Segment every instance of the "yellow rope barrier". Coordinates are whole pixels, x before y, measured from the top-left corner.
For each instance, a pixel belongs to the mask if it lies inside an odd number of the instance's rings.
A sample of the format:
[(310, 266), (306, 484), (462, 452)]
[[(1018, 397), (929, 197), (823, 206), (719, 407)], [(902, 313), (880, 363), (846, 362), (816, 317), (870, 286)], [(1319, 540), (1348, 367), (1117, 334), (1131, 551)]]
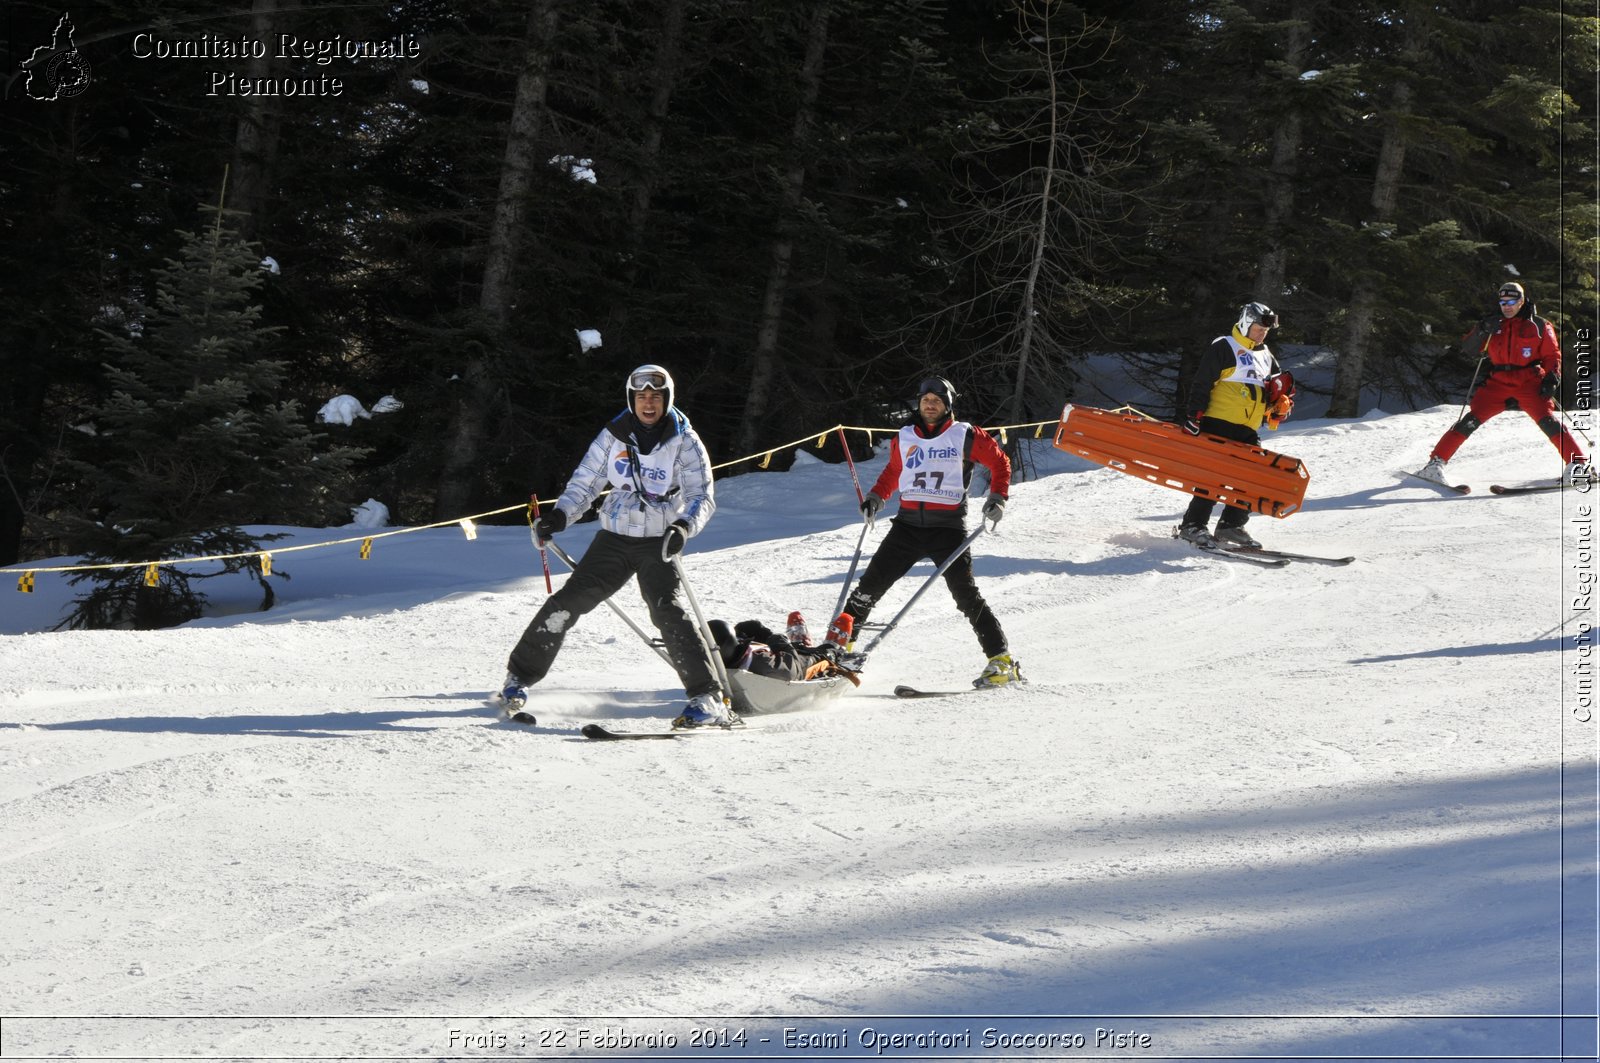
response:
[[(151, 587), (160, 583), (159, 571), (162, 566), (233, 560), (252, 557), (257, 558), (263, 576), (269, 575), (273, 565), (272, 556), (359, 543), (359, 559), (370, 559), (373, 543), (378, 539), (458, 525), (469, 541), (477, 538), (476, 521), (528, 508), (527, 502), (462, 517), (375, 533), (299, 545), (274, 547), (272, 551), (250, 551), (227, 554), (217, 554), (153, 561), (46, 566), (35, 565), (0, 568), (0, 574), (19, 574), (18, 592), (33, 593), (36, 573), (145, 569), (144, 581)], [(777, 452), (811, 443), (820, 450), (834, 432), (860, 432), (866, 434), (870, 447), (874, 434), (891, 435), (900, 429), (838, 424), (814, 436), (810, 434), (760, 452), (713, 465), (713, 472), (758, 459), (758, 467), (766, 470)], [(1003, 443), (1007, 429), (1036, 428), (1035, 439), (1052, 421), (987, 428), (992, 434), (998, 433)]]

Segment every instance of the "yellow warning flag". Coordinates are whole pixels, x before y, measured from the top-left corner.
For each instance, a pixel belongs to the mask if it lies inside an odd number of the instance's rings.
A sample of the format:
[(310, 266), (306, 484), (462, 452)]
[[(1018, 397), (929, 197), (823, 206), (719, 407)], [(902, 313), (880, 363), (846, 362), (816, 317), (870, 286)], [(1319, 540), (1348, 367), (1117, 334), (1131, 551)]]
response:
[(270, 553), (263, 553), (259, 556), (259, 560), (261, 571), (263, 577), (270, 575), (272, 565)]
[(361, 559), (365, 560), (370, 558), (371, 551), (373, 542), (373, 538), (365, 538), (361, 543), (359, 555)]
[(765, 454), (760, 462), (759, 461), (758, 467), (762, 469), (766, 469), (770, 467), (770, 462), (773, 456), (773, 451), (765, 452)]
[(475, 523), (469, 518), (462, 518), (458, 523), (468, 541), (474, 541), (477, 537), (477, 529)]
[(144, 579), (147, 586), (152, 587), (158, 586), (160, 582), (159, 565), (155, 563), (152, 563), (147, 566)]
[(34, 593), (35, 580), (33, 572), (25, 572), (20, 577), (18, 583), (18, 591), (24, 593)]

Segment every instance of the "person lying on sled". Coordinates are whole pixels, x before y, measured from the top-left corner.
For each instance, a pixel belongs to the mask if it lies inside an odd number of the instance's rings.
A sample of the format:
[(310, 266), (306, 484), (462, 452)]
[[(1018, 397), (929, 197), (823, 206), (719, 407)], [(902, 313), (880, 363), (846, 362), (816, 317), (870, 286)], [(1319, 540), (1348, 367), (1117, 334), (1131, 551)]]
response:
[(839, 675), (860, 686), (856, 672), (840, 664), (841, 648), (830, 642), (804, 646), (793, 643), (783, 634), (774, 632), (757, 620), (742, 621), (730, 629), (724, 620), (709, 620), (710, 631), (728, 670), (742, 670), (788, 682), (794, 682)]

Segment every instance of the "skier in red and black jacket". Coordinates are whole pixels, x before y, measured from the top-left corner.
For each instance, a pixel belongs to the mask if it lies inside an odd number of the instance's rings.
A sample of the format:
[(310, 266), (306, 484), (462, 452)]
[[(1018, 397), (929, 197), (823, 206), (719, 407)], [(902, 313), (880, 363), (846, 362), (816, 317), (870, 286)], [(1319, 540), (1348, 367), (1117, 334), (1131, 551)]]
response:
[[(888, 533), (844, 607), (858, 631), (879, 599), (921, 559), (943, 564), (964, 541), (967, 492), (974, 463), (987, 467), (991, 481), (982, 515), (992, 522), (1002, 518), (1008, 496), (1011, 470), (1009, 459), (993, 438), (981, 428), (953, 418), (954, 388), (944, 377), (922, 379), (917, 395), (917, 413), (894, 437), (887, 466), (861, 504), (862, 515), (871, 520), (897, 489), (900, 494), (900, 506)], [(970, 550), (966, 550), (945, 570), (944, 579), (960, 612), (969, 620), (989, 661), (975, 685), (996, 687), (1021, 678), (1017, 662), (1010, 655), (1006, 636), (975, 584)]]
[(1507, 410), (1522, 410), (1544, 432), (1566, 461), (1568, 482), (1593, 482), (1595, 474), (1578, 443), (1556, 414), (1555, 401), (1560, 389), (1561, 350), (1552, 324), (1537, 315), (1520, 282), (1502, 283), (1497, 296), (1501, 318), (1485, 320), (1475, 331), (1482, 338), (1481, 353), (1489, 363), (1489, 376), (1471, 395), (1469, 412), (1444, 433), (1432, 450), (1428, 464), (1415, 475), (1444, 485), (1444, 466), (1468, 437), (1484, 422)]

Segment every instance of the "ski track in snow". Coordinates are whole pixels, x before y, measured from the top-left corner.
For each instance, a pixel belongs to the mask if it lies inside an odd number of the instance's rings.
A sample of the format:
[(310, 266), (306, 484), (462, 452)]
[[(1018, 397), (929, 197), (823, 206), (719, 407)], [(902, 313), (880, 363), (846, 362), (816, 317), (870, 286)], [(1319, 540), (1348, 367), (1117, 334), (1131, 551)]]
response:
[[(1564, 573), (1575, 543), (1571, 495), (1455, 499), (1388, 479), (1389, 468), (1418, 466), (1451, 414), (1445, 409), (1346, 423), (1310, 423), (1270, 441), (1314, 470), (1304, 512), (1251, 525), (1268, 546), (1361, 558), (1350, 567), (1263, 569), (1205, 557), (1169, 537), (1186, 497), (1040, 449), (1041, 477), (1016, 485), (1005, 521), (974, 546), (980, 587), (1001, 618), (1029, 684), (985, 695), (898, 702), (894, 684), (962, 689), (983, 665), (971, 632), (935, 586), (873, 657), (863, 687), (824, 711), (758, 718), (742, 733), (609, 746), (577, 737), (583, 722), (661, 729), (683, 697), (663, 662), (603, 607), (577, 622), (549, 679), (530, 692), (537, 729), (501, 723), (484, 699), (545, 592), (524, 529), (481, 527), (478, 542), (433, 533), (384, 541), (372, 560), (288, 554), (280, 607), (264, 615), (221, 601), (218, 616), (167, 632), (25, 632), (50, 622), (47, 580), (0, 636), (0, 863), (9, 933), (0, 950), (0, 1011), (12, 1015), (1022, 1015), (1325, 1016), (1296, 1019), (1162, 1019), (1155, 1049), (1170, 1054), (1511, 1054), (1548, 1049), (1515, 1026), (1383, 1017), (1559, 1012), (1562, 896), (1593, 898), (1593, 875), (1560, 865), (1560, 830), (1591, 830), (1594, 795), (1562, 790), (1561, 759), (1594, 744), (1562, 711)], [(847, 472), (813, 463), (721, 483), (718, 513), (684, 560), (707, 615), (780, 624), (790, 608), (825, 628), (860, 531)], [(72, 1043), (83, 1054), (449, 1054), (432, 1025), (263, 1028), (105, 1021)], [(1478, 432), (1451, 472), (1475, 484), (1548, 475), (1554, 459), (1536, 430), (1502, 417)], [(931, 571), (921, 564), (886, 596), (873, 619), (887, 622)], [(1593, 915), (1573, 906), (1566, 944), (1593, 933)], [(1593, 969), (1567, 969), (1567, 992), (1593, 995)], [(9, 1024), (7, 1050), (26, 1051), (31, 1033)], [(586, 524), (562, 535), (575, 555), (590, 535)], [(636, 590), (615, 601), (644, 624)]]

